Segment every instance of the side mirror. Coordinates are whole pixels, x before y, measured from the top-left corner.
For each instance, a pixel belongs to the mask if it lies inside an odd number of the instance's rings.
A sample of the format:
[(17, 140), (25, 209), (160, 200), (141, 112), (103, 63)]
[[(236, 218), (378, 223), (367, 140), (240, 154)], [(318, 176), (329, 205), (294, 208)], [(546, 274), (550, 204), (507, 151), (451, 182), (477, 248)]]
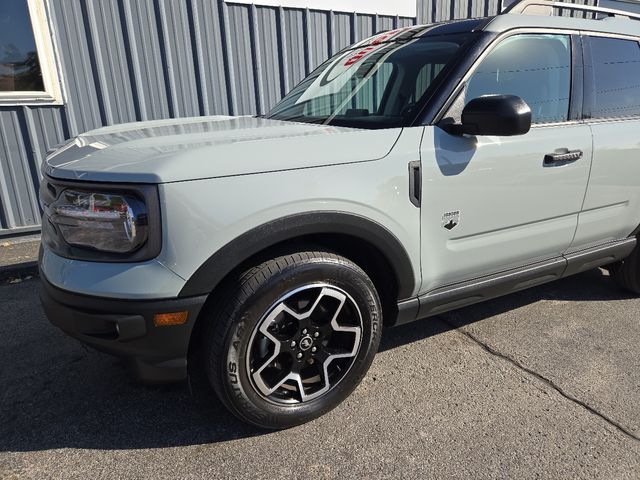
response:
[(461, 117), (463, 123), (445, 125), (441, 127), (450, 134), (459, 135), (465, 134), (472, 135), (509, 136), (522, 135), (528, 133), (531, 127), (532, 119), (531, 109), (524, 100), (517, 96), (509, 95), (487, 95), (473, 99), (464, 107)]

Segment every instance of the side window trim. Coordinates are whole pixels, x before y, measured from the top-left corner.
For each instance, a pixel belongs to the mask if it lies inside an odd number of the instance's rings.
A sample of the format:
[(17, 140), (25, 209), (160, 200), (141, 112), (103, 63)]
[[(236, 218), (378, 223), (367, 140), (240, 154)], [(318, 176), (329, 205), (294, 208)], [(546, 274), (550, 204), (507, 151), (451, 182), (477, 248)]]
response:
[(571, 34), (571, 79), (570, 100), (568, 121), (563, 123), (569, 123), (583, 120), (584, 103), (585, 95), (585, 82), (584, 51), (582, 38), (580, 34)]
[[(570, 38), (572, 66), (571, 70), (570, 101), (568, 120), (562, 122), (552, 123), (534, 124), (531, 128), (536, 128), (575, 123), (582, 120), (584, 101), (580, 103), (578, 98), (573, 98), (576, 93), (583, 97), (586, 93), (584, 81), (585, 55), (582, 49), (576, 50), (576, 42), (580, 42), (580, 32), (573, 30), (541, 28), (521, 28), (508, 31), (496, 37), (488, 44), (483, 52), (475, 59), (466, 73), (462, 78), (434, 117), (433, 125), (437, 125), (447, 118), (452, 109), (456, 107), (457, 101), (466, 87), (467, 83), (488, 55), (505, 40), (514, 36), (531, 34), (548, 35), (565, 35)], [(581, 66), (583, 75), (578, 74)]]
[(595, 89), (594, 72), (591, 47), (590, 36), (587, 32), (582, 35), (584, 63), (584, 89), (583, 112), (583, 118), (587, 121), (592, 121), (592, 113), (595, 100)]

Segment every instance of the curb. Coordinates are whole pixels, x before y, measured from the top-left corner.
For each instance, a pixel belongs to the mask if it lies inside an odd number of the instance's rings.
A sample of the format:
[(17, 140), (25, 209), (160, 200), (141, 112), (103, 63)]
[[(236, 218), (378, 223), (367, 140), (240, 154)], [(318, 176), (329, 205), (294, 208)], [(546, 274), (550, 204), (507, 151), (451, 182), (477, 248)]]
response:
[(12, 265), (0, 266), (0, 282), (4, 282), (9, 279), (20, 278), (27, 276), (31, 276), (35, 277), (38, 276), (38, 265), (36, 260), (31, 262), (26, 262)]

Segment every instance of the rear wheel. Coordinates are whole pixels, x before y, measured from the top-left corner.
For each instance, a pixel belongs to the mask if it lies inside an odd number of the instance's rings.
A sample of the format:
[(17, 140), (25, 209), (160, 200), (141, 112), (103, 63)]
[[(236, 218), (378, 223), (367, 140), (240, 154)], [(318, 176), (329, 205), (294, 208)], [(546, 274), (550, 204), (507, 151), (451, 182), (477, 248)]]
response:
[(640, 294), (640, 245), (633, 250), (630, 256), (625, 259), (608, 270), (613, 280), (621, 287), (636, 294)]
[(307, 422), (327, 412), (339, 404), (354, 390), (368, 370), (379, 344), (381, 313), (380, 301), (373, 284), (364, 271), (347, 259), (327, 252), (297, 252), (267, 261), (247, 271), (229, 285), (225, 295), (226, 307), (213, 313), (206, 346), (207, 372), (212, 385), (223, 402), (234, 414), (243, 420), (261, 427), (276, 429), (286, 428)]

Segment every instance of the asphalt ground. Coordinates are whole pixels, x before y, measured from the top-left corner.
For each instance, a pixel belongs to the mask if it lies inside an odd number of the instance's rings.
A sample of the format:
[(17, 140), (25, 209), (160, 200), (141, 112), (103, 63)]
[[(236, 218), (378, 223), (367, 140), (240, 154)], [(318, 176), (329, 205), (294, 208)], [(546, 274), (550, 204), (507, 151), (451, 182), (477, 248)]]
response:
[(0, 282), (4, 282), (23, 278), (37, 273), (37, 260), (40, 243), (40, 235), (33, 235), (24, 237), (0, 240)]
[(640, 301), (618, 290), (602, 271), (598, 270), (418, 323), (385, 331), (381, 350), (364, 382), (342, 406), (315, 422), (288, 431), (266, 432), (243, 425), (226, 412), (197, 374), (190, 386), (152, 387), (135, 384), (122, 361), (85, 348), (47, 323), (37, 299), (39, 281), (34, 278), (0, 286), (0, 387), (0, 479), (193, 478), (551, 478), (640, 478)]

